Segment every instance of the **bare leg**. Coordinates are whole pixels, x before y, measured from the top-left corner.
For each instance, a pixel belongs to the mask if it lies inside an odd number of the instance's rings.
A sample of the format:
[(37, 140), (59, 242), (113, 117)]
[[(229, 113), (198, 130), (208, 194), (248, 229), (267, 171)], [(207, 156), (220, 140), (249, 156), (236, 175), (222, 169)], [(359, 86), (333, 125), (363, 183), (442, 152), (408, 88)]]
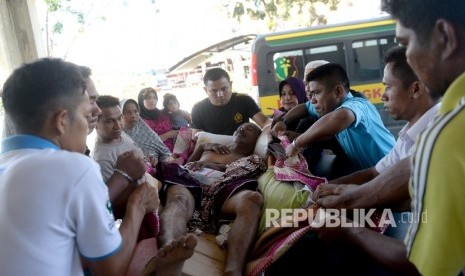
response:
[(197, 243), (197, 238), (192, 234), (188, 234), (180, 237), (176, 240), (174, 240), (160, 249), (157, 255), (150, 260), (147, 264), (142, 274), (146, 276), (152, 275), (173, 276), (180, 276), (182, 272), (182, 268), (184, 264), (184, 261), (192, 256), (194, 252), (194, 249)]
[(194, 198), (190, 192), (184, 186), (178, 185), (168, 187), (166, 203), (160, 215), (160, 234), (158, 240), (159, 247), (162, 247), (168, 244), (186, 234), (186, 230), (187, 222), (191, 219), (195, 205)]
[(263, 203), (263, 198), (260, 193), (246, 190), (247, 191), (241, 191), (230, 198), (226, 201), (222, 208), (222, 213), (226, 215), (235, 215), (235, 219), (230, 230), (227, 245), (227, 254), (224, 275), (243, 275), (246, 258), (249, 250), (254, 240)]

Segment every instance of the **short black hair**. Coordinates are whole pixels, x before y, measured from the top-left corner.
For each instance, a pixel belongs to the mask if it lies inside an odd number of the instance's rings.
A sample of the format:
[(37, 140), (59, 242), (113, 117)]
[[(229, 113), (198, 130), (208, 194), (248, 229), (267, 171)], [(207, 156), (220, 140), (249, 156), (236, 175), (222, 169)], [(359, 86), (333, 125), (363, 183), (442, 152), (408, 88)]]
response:
[(314, 81), (325, 81), (325, 86), (331, 89), (338, 85), (342, 85), (347, 93), (350, 91), (350, 83), (346, 72), (344, 68), (340, 65), (336, 63), (327, 63), (316, 68), (307, 75), (306, 78), (307, 83)]
[(208, 81), (216, 81), (224, 77), (225, 78), (230, 82), (230, 77), (229, 75), (224, 69), (220, 68), (214, 68), (207, 70), (207, 72), (205, 74), (203, 79), (204, 85), (207, 85)]
[(395, 77), (401, 80), (403, 87), (406, 88), (414, 82), (419, 80), (417, 76), (410, 66), (407, 62), (406, 53), (406, 47), (400, 46), (396, 46), (389, 49), (385, 54), (383, 60), (385, 64), (392, 63), (392, 72)]
[(92, 72), (90, 68), (86, 66), (79, 66), (79, 70), (81, 74), (81, 76), (85, 79), (89, 79), (92, 74)]
[(97, 98), (96, 102), (100, 109), (117, 106), (121, 105), (120, 104), (120, 100), (116, 97), (108, 95), (102, 95)]
[(25, 64), (15, 70), (4, 83), (2, 99), (5, 110), (10, 117), (15, 127), (17, 133), (24, 133), (35, 134), (41, 131), (50, 113), (62, 109), (69, 110), (70, 118), (73, 119), (77, 108), (76, 102), (85, 94), (85, 81), (82, 77), (78, 65), (56, 58), (42, 58), (30, 63)]
[(381, 5), (382, 10), (390, 14), (400, 22), (405, 27), (413, 30), (416, 34), (420, 42), (424, 42), (428, 39), (437, 20), (442, 18), (460, 26), (465, 27), (465, 1), (461, 0), (397, 0), (382, 0)]

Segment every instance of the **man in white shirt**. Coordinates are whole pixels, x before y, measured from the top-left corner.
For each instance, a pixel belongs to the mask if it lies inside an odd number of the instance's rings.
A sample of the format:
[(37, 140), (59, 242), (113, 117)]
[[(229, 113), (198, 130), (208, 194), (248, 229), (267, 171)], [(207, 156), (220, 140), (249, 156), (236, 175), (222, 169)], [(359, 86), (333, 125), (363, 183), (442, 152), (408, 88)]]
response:
[(83, 154), (86, 149), (86, 139), (88, 132), (88, 119), (91, 113), (91, 107), (84, 80), (77, 65), (57, 59), (42, 59), (24, 65), (13, 72), (4, 85), (2, 98), (5, 109), (15, 126), (16, 135), (7, 138), (2, 141), (2, 152), (0, 156), (0, 232), (0, 275), (83, 275), (80, 257), (85, 258), (93, 275), (119, 275), (126, 271), (132, 256), (138, 232), (144, 215), (158, 207), (157, 190), (145, 183), (137, 188), (131, 195), (127, 205), (128, 213), (118, 231), (115, 225), (107, 188), (102, 179), (98, 165)]

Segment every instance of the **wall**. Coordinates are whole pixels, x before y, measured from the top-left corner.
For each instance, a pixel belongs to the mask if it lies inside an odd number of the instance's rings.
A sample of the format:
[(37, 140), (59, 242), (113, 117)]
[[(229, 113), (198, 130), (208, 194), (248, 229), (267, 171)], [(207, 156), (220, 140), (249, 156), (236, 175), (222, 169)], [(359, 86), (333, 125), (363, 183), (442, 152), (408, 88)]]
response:
[[(22, 64), (36, 59), (39, 55), (38, 47), (36, 45), (36, 41), (40, 41), (40, 30), (35, 9), (35, 4), (36, 0), (0, 0), (0, 83), (2, 87), (5, 80), (13, 70)], [(4, 119), (2, 106), (0, 104), (0, 131), (3, 131), (3, 125)]]

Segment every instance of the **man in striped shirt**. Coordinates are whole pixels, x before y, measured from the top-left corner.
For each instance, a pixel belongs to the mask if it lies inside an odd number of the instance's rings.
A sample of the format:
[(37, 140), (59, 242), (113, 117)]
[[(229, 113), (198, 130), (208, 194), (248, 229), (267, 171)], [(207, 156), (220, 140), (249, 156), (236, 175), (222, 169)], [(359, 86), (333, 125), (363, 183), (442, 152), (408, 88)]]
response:
[(409, 230), (406, 240), (409, 261), (413, 263), (422, 275), (457, 275), (465, 268), (465, 200), (465, 145), (463, 141), (465, 126), (465, 52), (463, 48), (465, 44), (465, 2), (461, 0), (440, 1), (436, 0), (383, 0), (383, 9), (397, 19), (396, 37), (399, 42), (407, 47), (407, 58), (412, 68), (432, 92), (443, 95), (441, 108), (433, 126), (427, 129), (417, 142), (411, 178), (412, 210), (414, 214), (414, 221)]

